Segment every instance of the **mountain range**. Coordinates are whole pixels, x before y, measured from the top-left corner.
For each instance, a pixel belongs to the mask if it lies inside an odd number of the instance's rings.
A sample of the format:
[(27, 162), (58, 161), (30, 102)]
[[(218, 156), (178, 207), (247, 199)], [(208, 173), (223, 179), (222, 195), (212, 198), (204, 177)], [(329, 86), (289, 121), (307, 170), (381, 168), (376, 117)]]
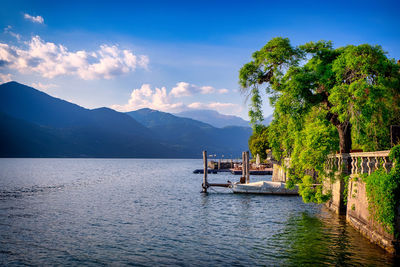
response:
[(0, 84), (0, 157), (127, 157), (162, 158), (201, 158), (201, 151), (205, 149), (212, 153), (239, 156), (241, 152), (248, 149), (247, 141), (251, 133), (251, 127), (229, 126), (218, 128), (204, 122), (188, 118), (179, 117), (172, 114), (149, 109), (142, 109), (126, 113), (122, 113), (108, 108), (87, 109), (66, 101), (48, 95), (31, 87), (15, 82)]
[[(250, 122), (245, 120), (240, 117), (232, 115), (225, 115), (218, 112), (214, 110), (189, 110), (174, 114), (179, 117), (189, 118), (207, 123), (213, 126), (218, 128), (222, 128), (228, 126), (235, 126), (250, 127)], [(268, 116), (264, 118), (263, 124), (267, 126), (270, 124), (273, 118), (273, 114)]]
[(250, 127), (249, 122), (237, 116), (220, 114), (219, 112), (212, 110), (187, 110), (174, 115), (181, 117), (189, 118), (207, 123), (213, 126), (218, 128), (222, 128), (228, 126), (237, 126)]

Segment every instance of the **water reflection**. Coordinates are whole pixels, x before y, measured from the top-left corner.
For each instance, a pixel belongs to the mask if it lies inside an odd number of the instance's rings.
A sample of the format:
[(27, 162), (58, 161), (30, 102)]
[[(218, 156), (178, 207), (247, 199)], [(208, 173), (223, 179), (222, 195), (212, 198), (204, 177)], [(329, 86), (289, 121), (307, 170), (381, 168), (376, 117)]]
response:
[(345, 217), (336, 215), (322, 207), (320, 214), (311, 214), (304, 212), (297, 216), (290, 216), (282, 233), (274, 237), (285, 240), (286, 252), (285, 250), (286, 260), (285, 265), (295, 266), (302, 265), (319, 265), (330, 264), (338, 266), (350, 266), (369, 265), (380, 266), (395, 265), (399, 263), (398, 259), (386, 253), (386, 257), (382, 257), (383, 251), (375, 245), (370, 243), (365, 239), (349, 225), (345, 222)]

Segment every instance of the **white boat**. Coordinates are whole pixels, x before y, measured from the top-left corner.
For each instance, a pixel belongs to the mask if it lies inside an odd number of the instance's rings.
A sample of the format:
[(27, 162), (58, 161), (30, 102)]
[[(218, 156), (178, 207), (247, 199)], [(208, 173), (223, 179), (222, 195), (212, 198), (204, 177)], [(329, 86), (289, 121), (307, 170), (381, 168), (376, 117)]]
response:
[(298, 195), (298, 189), (297, 185), (294, 189), (288, 189), (285, 187), (285, 183), (281, 182), (263, 181), (258, 181), (260, 182), (246, 183), (248, 184), (239, 183), (239, 182), (231, 184), (231, 186), (230, 186), (234, 193), (244, 193), (265, 194), (289, 195)]

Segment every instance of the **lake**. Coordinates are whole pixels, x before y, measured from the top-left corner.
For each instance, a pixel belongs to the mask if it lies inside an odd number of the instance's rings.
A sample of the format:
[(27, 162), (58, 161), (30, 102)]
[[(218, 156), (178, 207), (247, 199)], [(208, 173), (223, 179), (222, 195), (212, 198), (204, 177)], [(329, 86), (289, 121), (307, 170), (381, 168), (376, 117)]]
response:
[[(237, 195), (223, 188), (209, 190), (208, 194), (201, 194), (202, 174), (192, 174), (193, 169), (202, 168), (202, 160), (130, 159), (0, 159), (0, 265), (84, 265), (89, 266), (110, 265), (159, 266), (169, 265), (188, 266), (218, 265), (223, 266), (248, 266), (265, 265), (272, 266), (325, 265), (397, 265), (398, 260), (377, 246), (370, 243), (345, 222), (345, 218), (334, 214), (321, 205), (303, 203), (300, 197), (249, 195)], [(209, 182), (237, 181), (240, 177), (226, 173), (209, 175)], [(251, 176), (252, 181), (272, 178), (269, 176)]]

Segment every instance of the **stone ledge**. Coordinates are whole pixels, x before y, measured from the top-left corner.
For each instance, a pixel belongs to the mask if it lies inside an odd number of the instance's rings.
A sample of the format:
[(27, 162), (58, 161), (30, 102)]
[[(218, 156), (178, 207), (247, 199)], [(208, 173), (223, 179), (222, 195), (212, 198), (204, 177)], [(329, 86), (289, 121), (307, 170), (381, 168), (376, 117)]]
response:
[(381, 247), (390, 253), (395, 254), (396, 254), (396, 247), (398, 247), (398, 241), (393, 239), (389, 239), (385, 237), (373, 229), (372, 229), (367, 225), (363, 222), (354, 217), (350, 216), (352, 215), (347, 214), (346, 219), (347, 222), (373, 243), (374, 243)]

